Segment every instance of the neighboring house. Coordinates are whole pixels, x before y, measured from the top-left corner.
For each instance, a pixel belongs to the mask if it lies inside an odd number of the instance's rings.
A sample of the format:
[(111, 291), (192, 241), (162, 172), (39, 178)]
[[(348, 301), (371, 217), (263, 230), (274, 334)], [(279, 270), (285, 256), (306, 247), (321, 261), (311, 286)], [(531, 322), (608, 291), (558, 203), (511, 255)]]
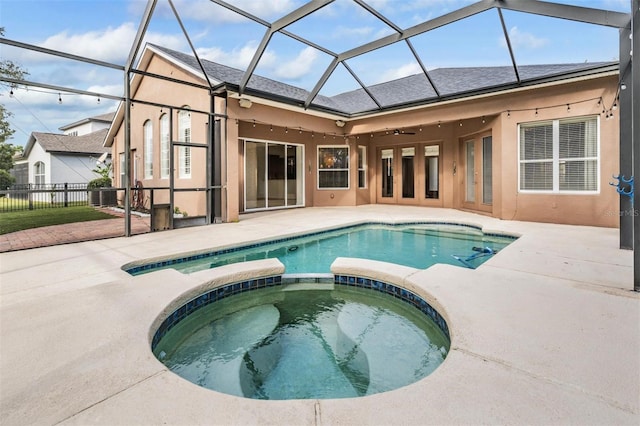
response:
[[(25, 146), (22, 157), (16, 160), (13, 173), (17, 180), (16, 186), (31, 184), (31, 187), (37, 189), (39, 185), (45, 186), (71, 184), (85, 184), (98, 176), (91, 170), (96, 169), (97, 161), (105, 152), (110, 158), (109, 149), (103, 146), (108, 129), (114, 114), (110, 113), (94, 117), (88, 118), (60, 128), (65, 134), (32, 132)], [(82, 192), (82, 196), (86, 198), (86, 194)]]
[[(206, 214), (208, 200), (202, 188), (218, 184), (223, 188), (220, 200), (213, 197), (220, 220), (235, 221), (245, 212), (296, 207), (395, 204), (463, 209), (503, 219), (617, 227), (618, 194), (607, 185), (610, 176), (619, 170), (619, 124), (617, 114), (611, 114), (618, 87), (618, 63), (594, 63), (518, 66), (518, 82), (511, 67), (474, 67), (429, 70), (430, 80), (420, 74), (329, 97), (317, 96), (309, 103), (309, 91), (254, 75), (240, 95), (242, 71), (207, 61), (201, 61), (215, 90), (211, 92), (195, 57), (154, 45), (147, 45), (137, 68), (151, 75), (136, 74), (132, 82), (130, 175), (125, 177), (124, 105), (120, 104), (105, 143), (111, 147), (117, 186), (139, 182), (146, 188), (174, 188), (174, 192), (156, 190), (154, 203), (169, 203), (192, 216)], [(169, 79), (186, 80), (190, 85), (177, 84)], [(167, 76), (168, 80), (153, 78), (151, 74)]]

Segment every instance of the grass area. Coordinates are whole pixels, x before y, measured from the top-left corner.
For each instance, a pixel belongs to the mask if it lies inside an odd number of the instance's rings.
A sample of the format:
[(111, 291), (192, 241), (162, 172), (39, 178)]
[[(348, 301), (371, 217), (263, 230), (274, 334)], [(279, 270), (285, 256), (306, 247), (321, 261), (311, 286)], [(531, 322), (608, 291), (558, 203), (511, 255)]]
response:
[(97, 210), (92, 207), (86, 206), (78, 206), (62, 208), (54, 208), (30, 210), (26, 210), (11, 212), (4, 212), (0, 213), (0, 234), (4, 234), (22, 230), (46, 226), (103, 219), (113, 219), (114, 216)]

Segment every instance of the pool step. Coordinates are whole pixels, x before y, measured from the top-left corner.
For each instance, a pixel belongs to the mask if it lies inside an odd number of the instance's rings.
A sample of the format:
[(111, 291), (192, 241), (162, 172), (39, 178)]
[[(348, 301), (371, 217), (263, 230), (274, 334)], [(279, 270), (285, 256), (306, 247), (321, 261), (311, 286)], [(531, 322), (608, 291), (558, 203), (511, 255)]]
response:
[(334, 275), (330, 273), (302, 273), (298, 274), (282, 274), (282, 284), (314, 283), (325, 284), (334, 284)]

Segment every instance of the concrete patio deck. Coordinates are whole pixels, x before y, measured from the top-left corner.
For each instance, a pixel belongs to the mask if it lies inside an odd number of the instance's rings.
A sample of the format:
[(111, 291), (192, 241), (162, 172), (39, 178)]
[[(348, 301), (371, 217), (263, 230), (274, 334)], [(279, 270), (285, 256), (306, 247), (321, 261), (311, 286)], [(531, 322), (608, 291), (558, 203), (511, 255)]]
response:
[[(353, 208), (310, 208), (246, 215), (237, 222), (0, 254), (0, 422), (4, 425), (41, 424), (104, 424), (108, 425), (177, 424), (325, 424), (551, 424), (636, 425), (640, 423), (640, 295), (633, 292), (632, 252), (618, 249), (618, 229), (611, 229), (506, 221), (449, 209), (370, 205)], [(429, 296), (445, 312), (453, 339), (447, 360), (430, 376), (405, 388), (356, 399), (273, 401), (258, 401), (221, 394), (187, 382), (166, 369), (151, 353), (149, 339), (153, 325), (168, 305), (207, 282), (228, 280), (241, 274), (260, 273), (271, 261), (232, 265), (187, 275), (168, 269), (132, 278), (120, 269), (123, 264), (277, 236), (300, 233), (368, 220), (444, 220), (481, 225), (485, 231), (513, 232), (523, 236), (475, 270), (440, 264), (422, 271), (378, 262), (341, 259), (337, 268), (389, 279)]]

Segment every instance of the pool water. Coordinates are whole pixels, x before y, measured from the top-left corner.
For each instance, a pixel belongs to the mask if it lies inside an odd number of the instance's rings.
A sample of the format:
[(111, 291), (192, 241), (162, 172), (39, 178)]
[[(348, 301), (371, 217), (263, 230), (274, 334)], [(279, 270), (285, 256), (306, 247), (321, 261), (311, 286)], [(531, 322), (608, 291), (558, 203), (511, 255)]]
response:
[(248, 398), (273, 400), (358, 397), (392, 390), (417, 381), (433, 372), (443, 361), (449, 349), (449, 339), (429, 317), (405, 302), (376, 291), (329, 284), (293, 284), (251, 291), (220, 300), (194, 312), (170, 330), (155, 347), (154, 354), (176, 374), (198, 385), (224, 393)]
[[(162, 268), (174, 268), (185, 273), (189, 273), (232, 263), (269, 258), (277, 258), (284, 264), (286, 273), (290, 274), (303, 273), (329, 273), (331, 265), (337, 257), (351, 257), (385, 261), (420, 269), (424, 269), (437, 263), (444, 263), (465, 267), (475, 268), (487, 260), (496, 252), (513, 242), (514, 238), (509, 236), (485, 235), (481, 230), (467, 226), (435, 224), (422, 224), (388, 225), (377, 224), (371, 225), (350, 227), (308, 236), (304, 236), (223, 253), (214, 252), (198, 259), (183, 259), (148, 269), (138, 267), (128, 271), (134, 275)], [(478, 250), (490, 249), (484, 254)]]

